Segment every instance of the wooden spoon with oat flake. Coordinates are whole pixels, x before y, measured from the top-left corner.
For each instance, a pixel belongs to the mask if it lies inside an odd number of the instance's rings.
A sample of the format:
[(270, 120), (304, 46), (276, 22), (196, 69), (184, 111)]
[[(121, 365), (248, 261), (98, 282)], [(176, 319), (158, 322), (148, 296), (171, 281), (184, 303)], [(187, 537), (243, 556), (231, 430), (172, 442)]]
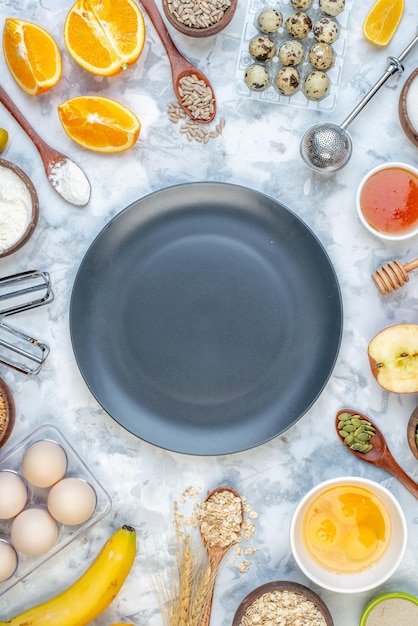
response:
[(22, 128), (33, 142), (41, 157), (47, 177), (51, 185), (54, 189), (63, 199), (72, 204), (82, 206), (88, 203), (91, 193), (90, 183), (81, 168), (73, 162), (70, 158), (53, 148), (43, 140), (24, 116), (1, 85), (0, 86), (0, 101)]
[[(166, 50), (171, 68), (173, 86), (178, 102), (187, 115), (200, 123), (208, 123), (212, 121), (216, 114), (216, 102), (214, 92), (212, 87), (206, 76), (183, 56), (176, 47), (167, 29), (156, 5), (154, 0), (141, 0), (142, 5), (148, 14)], [(183, 82), (189, 78), (192, 82), (192, 89), (195, 85), (195, 94), (201, 94), (203, 98), (198, 98), (195, 103), (198, 108), (203, 112), (200, 115), (190, 108), (192, 105), (187, 106), (184, 102), (184, 89), (188, 90), (187, 84)]]
[(240, 538), (244, 516), (243, 502), (237, 491), (230, 487), (221, 486), (209, 493), (202, 506), (200, 521), (200, 531), (208, 554), (211, 571), (210, 588), (199, 626), (209, 626), (210, 622), (216, 576), (220, 563), (232, 545), (238, 542)]

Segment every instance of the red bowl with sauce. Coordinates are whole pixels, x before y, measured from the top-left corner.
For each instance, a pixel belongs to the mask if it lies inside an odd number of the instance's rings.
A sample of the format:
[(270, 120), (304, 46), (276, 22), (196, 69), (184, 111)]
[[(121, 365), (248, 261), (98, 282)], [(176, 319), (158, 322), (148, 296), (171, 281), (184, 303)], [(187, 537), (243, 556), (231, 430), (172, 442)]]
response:
[(396, 241), (408, 239), (418, 234), (418, 169), (408, 164), (397, 162), (391, 162), (375, 167), (364, 176), (357, 190), (356, 202), (359, 219), (368, 231), (383, 239)]

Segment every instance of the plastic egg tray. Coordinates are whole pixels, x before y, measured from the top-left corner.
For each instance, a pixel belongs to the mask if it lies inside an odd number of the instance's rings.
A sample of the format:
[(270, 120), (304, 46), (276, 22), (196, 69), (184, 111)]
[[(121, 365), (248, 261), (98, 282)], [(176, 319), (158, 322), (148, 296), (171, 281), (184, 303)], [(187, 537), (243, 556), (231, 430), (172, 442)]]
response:
[[(15, 573), (8, 579), (0, 583), (0, 596), (26, 577), (82, 534), (89, 528), (107, 515), (111, 509), (111, 501), (110, 497), (65, 437), (55, 426), (45, 425), (40, 427), (0, 457), (0, 470), (12, 470), (22, 477), (21, 470), (21, 465), (24, 453), (29, 446), (39, 440), (51, 440), (62, 446), (66, 453), (68, 465), (65, 476), (74, 476), (85, 479), (94, 488), (97, 498), (96, 507), (91, 517), (82, 524), (75, 526), (69, 526), (58, 523), (58, 537), (56, 542), (50, 550), (38, 556), (32, 556), (24, 554), (18, 552), (18, 564)], [(34, 506), (46, 509), (46, 502), (49, 489), (37, 488), (27, 482), (28, 496), (25, 509)], [(10, 542), (10, 529), (13, 519), (8, 520), (0, 519), (0, 539)]]
[[(288, 17), (297, 12), (293, 7), (290, 0), (249, 0), (247, 6), (240, 46), (234, 86), (236, 95), (259, 101), (301, 107), (317, 110), (331, 111), (335, 108), (339, 85), (341, 80), (343, 62), (347, 47), (348, 29), (348, 24), (352, 1), (346, 0), (344, 11), (335, 17), (329, 17), (338, 24), (340, 33), (338, 39), (331, 45), (335, 54), (335, 62), (333, 67), (325, 72), (329, 76), (330, 84), (327, 94), (321, 100), (310, 100), (304, 94), (302, 88), (303, 81), (309, 73), (315, 69), (308, 63), (308, 51), (316, 41), (312, 31), (303, 39), (295, 39), (288, 34), (285, 27), (285, 23)], [(286, 40), (298, 41), (303, 45), (305, 52), (304, 60), (296, 67), (301, 77), (300, 87), (292, 96), (285, 96), (275, 88), (275, 76), (282, 66), (276, 54), (269, 63), (260, 63), (252, 58), (249, 52), (249, 43), (254, 37), (266, 35), (258, 29), (257, 18), (261, 11), (267, 8), (276, 8), (283, 15), (283, 25), (278, 30), (276, 34), (268, 35), (275, 43), (277, 50)], [(270, 77), (269, 87), (262, 91), (254, 91), (248, 88), (244, 81), (245, 72), (248, 67), (257, 63), (266, 67)], [(314, 1), (310, 9), (303, 11), (311, 18), (313, 26), (318, 19), (325, 17), (319, 10), (318, 1)]]

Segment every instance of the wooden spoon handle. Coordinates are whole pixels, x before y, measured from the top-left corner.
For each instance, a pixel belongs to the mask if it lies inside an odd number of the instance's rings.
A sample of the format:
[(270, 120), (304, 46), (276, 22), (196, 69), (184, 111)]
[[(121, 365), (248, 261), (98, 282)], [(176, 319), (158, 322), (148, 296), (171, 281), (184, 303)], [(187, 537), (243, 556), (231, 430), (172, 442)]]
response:
[(179, 62), (186, 68), (192, 69), (193, 67), (186, 58), (183, 57), (175, 45), (167, 29), (159, 11), (158, 8), (153, 0), (141, 0), (141, 3), (146, 11), (165, 48), (171, 65), (177, 66)]
[(42, 156), (42, 150), (49, 146), (45, 142), (18, 108), (3, 87), (0, 84), (0, 101), (31, 139)]
[(418, 484), (413, 480), (410, 477), (398, 464), (392, 456), (389, 451), (381, 461), (380, 466), (381, 467), (393, 475), (414, 497), (418, 499)]
[(217, 551), (210, 555), (211, 572), (210, 583), (210, 587), (208, 591), (206, 603), (203, 610), (201, 621), (199, 626), (209, 626), (210, 624), (212, 607), (213, 601), (214, 591), (216, 580), (216, 574), (219, 568), (220, 563), (226, 551)]

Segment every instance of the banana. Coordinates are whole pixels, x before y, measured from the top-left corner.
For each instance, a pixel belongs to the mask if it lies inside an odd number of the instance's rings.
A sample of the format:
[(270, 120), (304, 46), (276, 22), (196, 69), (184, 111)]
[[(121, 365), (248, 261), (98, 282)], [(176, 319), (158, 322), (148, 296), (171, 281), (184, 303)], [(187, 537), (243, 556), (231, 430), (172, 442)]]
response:
[(0, 622), (0, 626), (85, 626), (99, 615), (112, 601), (116, 597), (131, 569), (135, 558), (136, 550), (136, 532), (133, 527), (124, 525), (109, 538), (92, 564), (78, 580), (60, 594), (38, 605), (23, 612), (9, 620)]

